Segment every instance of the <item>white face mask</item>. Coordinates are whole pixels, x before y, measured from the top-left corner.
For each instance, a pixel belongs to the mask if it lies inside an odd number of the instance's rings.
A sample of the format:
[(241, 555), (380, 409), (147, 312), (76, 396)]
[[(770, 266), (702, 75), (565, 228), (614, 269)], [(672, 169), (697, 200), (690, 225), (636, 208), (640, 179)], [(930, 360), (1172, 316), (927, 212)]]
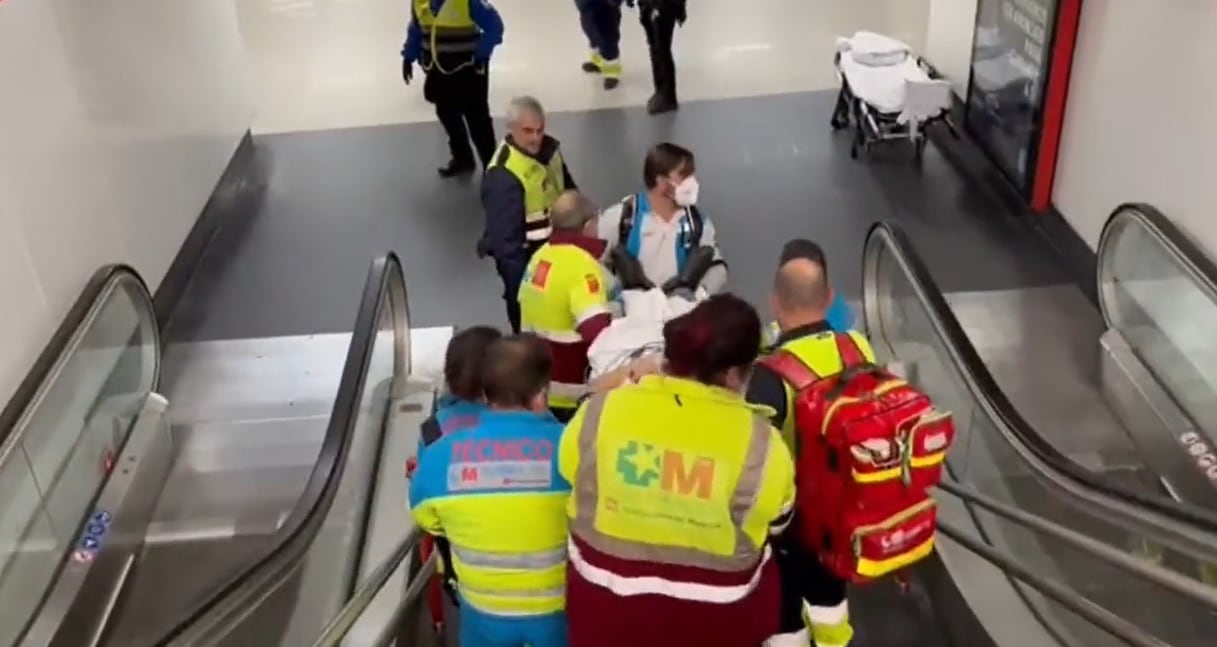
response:
[(680, 207), (689, 207), (695, 205), (697, 202), (699, 191), (699, 184), (694, 176), (689, 176), (680, 182), (674, 189), (674, 200)]

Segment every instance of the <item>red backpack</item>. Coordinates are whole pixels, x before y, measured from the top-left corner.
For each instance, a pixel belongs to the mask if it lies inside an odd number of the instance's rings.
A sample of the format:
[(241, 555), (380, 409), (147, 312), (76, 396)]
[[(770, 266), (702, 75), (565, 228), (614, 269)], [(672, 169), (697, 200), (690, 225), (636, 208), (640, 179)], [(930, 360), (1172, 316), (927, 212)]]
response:
[(795, 453), (797, 501), (794, 529), (802, 545), (817, 553), (826, 567), (841, 579), (856, 583), (866, 582), (911, 565), (933, 552), (937, 509), (928, 489), (940, 481), (942, 465), (955, 433), (950, 413), (935, 409), (927, 396), (908, 383), (867, 360), (850, 334), (835, 334), (844, 369), (840, 374), (821, 378), (794, 354), (780, 349), (760, 361), (794, 389)]

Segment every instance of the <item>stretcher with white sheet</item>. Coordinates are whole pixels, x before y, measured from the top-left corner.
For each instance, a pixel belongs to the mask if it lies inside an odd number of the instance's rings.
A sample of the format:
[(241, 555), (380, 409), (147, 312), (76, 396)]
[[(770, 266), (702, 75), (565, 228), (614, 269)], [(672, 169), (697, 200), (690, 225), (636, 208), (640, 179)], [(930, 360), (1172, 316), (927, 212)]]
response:
[(669, 297), (658, 288), (649, 290), (626, 290), (621, 293), (623, 316), (615, 317), (610, 326), (600, 333), (588, 349), (589, 371), (589, 381), (604, 375), (651, 354), (662, 354), (664, 346), (663, 327), (667, 321), (691, 311), (695, 304), (679, 297)]
[(952, 101), (952, 90), (948, 81), (937, 78), (932, 68), (919, 57), (915, 57), (907, 43), (873, 32), (859, 31), (850, 38), (838, 38), (834, 60), (841, 86), (831, 121), (834, 129), (843, 129), (854, 124), (854, 137), (851, 147), (851, 157), (857, 158), (859, 152), (868, 153), (876, 142), (891, 140), (907, 140), (912, 143), (916, 162), (920, 162), (925, 147), (925, 128), (934, 122), (945, 121), (953, 134), (958, 135), (948, 119)]

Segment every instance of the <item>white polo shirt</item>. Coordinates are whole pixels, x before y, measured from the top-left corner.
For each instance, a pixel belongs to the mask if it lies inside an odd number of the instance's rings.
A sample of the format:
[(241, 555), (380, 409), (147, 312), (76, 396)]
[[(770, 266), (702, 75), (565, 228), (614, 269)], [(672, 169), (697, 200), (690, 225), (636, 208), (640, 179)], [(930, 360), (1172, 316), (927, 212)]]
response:
[[(638, 232), (639, 242), (636, 256), (648, 279), (658, 287), (679, 274), (677, 250), (682, 241), (682, 237), (691, 235), (693, 228), (692, 218), (688, 209), (683, 210), (668, 221), (652, 212), (645, 192), (635, 195), (634, 227), (641, 227)], [(601, 212), (598, 227), (598, 237), (607, 241), (610, 248), (628, 243), (619, 239), (620, 224), (624, 205), (619, 202)], [(702, 286), (711, 294), (721, 291), (726, 285), (726, 267), (717, 264), (702, 280)], [(711, 220), (701, 213), (703, 222), (700, 245), (714, 247), (716, 258), (722, 260), (716, 241), (716, 230)]]

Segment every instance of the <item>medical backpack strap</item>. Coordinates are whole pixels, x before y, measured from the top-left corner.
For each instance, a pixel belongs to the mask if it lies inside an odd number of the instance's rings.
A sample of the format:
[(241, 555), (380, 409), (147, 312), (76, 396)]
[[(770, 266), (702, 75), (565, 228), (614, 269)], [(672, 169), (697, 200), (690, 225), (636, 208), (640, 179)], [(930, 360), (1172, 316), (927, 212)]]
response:
[(687, 248), (691, 250), (700, 246), (704, 230), (704, 218), (698, 209), (695, 205), (689, 207), (689, 213), (691, 224), (691, 229), (689, 238)]
[(835, 342), (842, 361), (842, 371), (851, 368), (867, 365), (871, 363), (866, 357), (851, 333), (847, 332), (838, 332), (834, 334)]
[(787, 350), (779, 349), (771, 354), (759, 360), (759, 364), (771, 370), (781, 379), (797, 392), (801, 391), (821, 378), (800, 358)]
[(626, 244), (626, 243), (632, 231), (636, 206), (636, 195), (630, 195), (621, 201), (621, 211), (618, 228), (618, 245)]
[(622, 246), (632, 257), (637, 258), (640, 246), (640, 237), (635, 230), (639, 223), (637, 222), (639, 199), (638, 194), (632, 194), (621, 201), (621, 212), (618, 225), (618, 236), (617, 245)]

